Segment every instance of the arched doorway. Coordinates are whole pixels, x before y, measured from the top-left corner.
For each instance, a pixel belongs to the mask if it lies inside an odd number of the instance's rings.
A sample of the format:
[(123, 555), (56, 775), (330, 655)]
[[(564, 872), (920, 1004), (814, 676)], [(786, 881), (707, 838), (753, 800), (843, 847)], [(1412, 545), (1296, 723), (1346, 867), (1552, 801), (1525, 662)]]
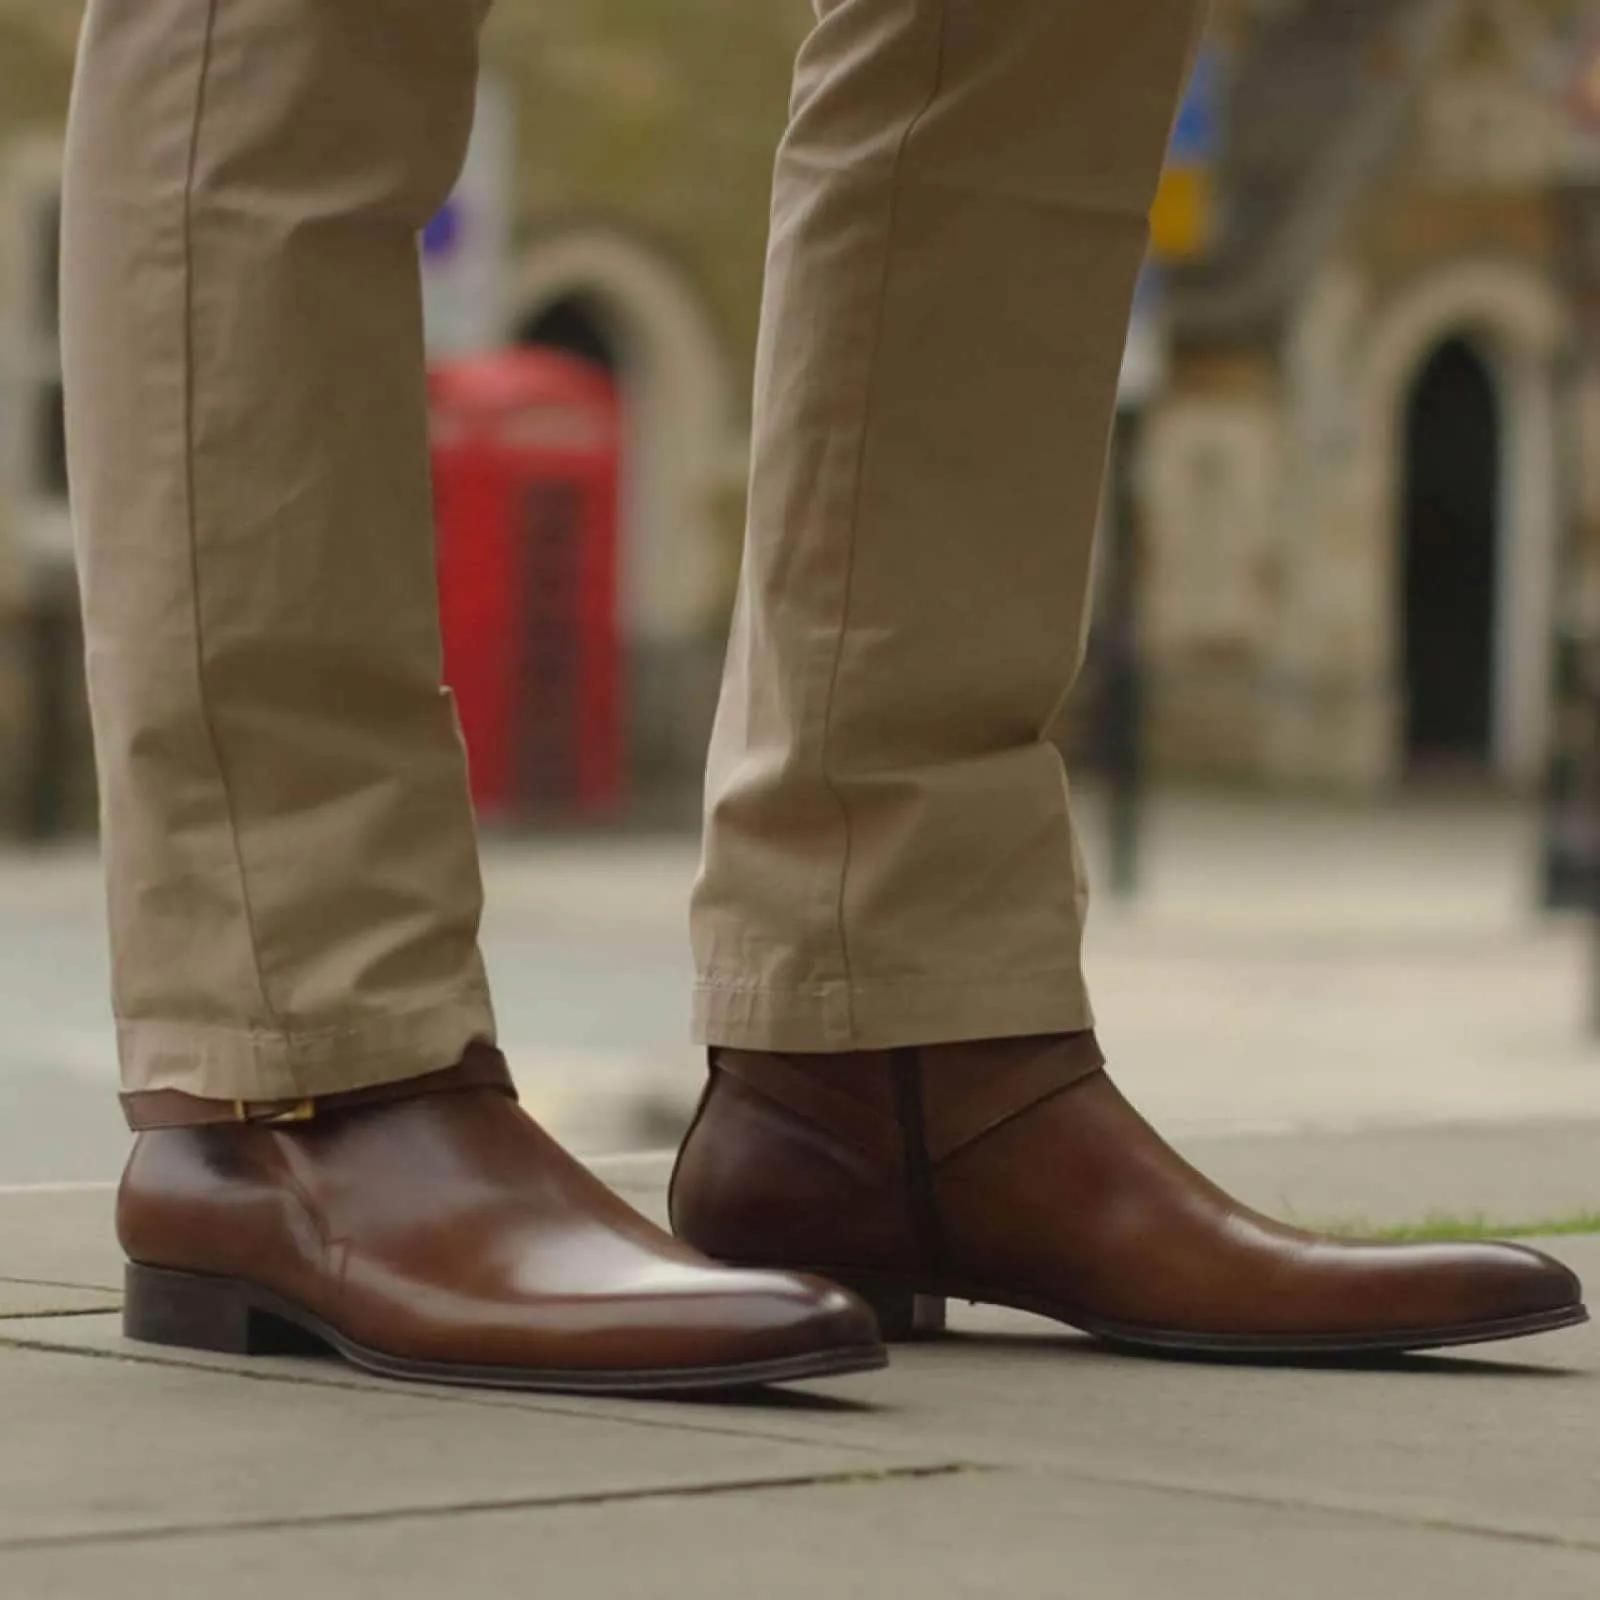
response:
[(1527, 788), (1542, 778), (1550, 724), (1551, 632), (1563, 498), (1555, 448), (1562, 429), (1556, 370), (1572, 329), (1559, 286), (1543, 271), (1514, 261), (1467, 259), (1434, 265), (1378, 309), (1363, 334), (1352, 333), (1351, 438), (1356, 445), (1346, 489), (1349, 521), (1330, 520), (1330, 527), (1370, 531), (1372, 545), (1326, 552), (1351, 579), (1350, 596), (1372, 605), (1379, 632), (1371, 663), (1382, 675), (1373, 683), (1370, 757), (1375, 781), (1400, 778), (1414, 762), (1409, 735), (1408, 557), (1411, 502), (1410, 449), (1423, 375), (1450, 344), (1463, 340), (1489, 381), (1495, 448), (1473, 465), (1496, 470), (1493, 642), (1487, 656), (1493, 678), (1491, 760), (1496, 777)]
[(594, 296), (579, 292), (566, 295), (539, 309), (525, 319), (518, 331), (518, 344), (557, 349), (595, 364), (614, 376), (620, 373), (623, 357), (617, 332), (611, 325), (604, 306)]
[(1495, 752), (1495, 701), (1500, 602), (1500, 535), (1503, 466), (1500, 404), (1490, 367), (1467, 340), (1454, 337), (1436, 349), (1419, 372), (1408, 399), (1405, 436), (1403, 610), (1406, 757), (1410, 766), (1489, 768)]

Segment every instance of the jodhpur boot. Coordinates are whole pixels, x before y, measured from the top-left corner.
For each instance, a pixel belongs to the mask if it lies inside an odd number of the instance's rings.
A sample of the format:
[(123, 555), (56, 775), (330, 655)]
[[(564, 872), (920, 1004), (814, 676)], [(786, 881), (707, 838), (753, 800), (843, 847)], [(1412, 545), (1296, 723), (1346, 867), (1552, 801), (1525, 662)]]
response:
[(870, 1311), (842, 1289), (782, 1271), (736, 1271), (711, 1263), (635, 1214), (522, 1113), (499, 1052), (475, 1046), (456, 1067), (401, 1084), (292, 1105), (233, 1105), (162, 1092), (128, 1096), (129, 1121), (141, 1132), (119, 1195), (119, 1232), (128, 1257), (125, 1329), (133, 1339), (254, 1355), (330, 1347), (356, 1365), (395, 1378), (587, 1393), (658, 1393), (723, 1389), (878, 1368), (887, 1360)]
[(1242, 1207), (1190, 1167), (1142, 1119), (1110, 1082), (1091, 1034), (834, 1056), (713, 1052), (713, 1077), (680, 1158), (671, 1201), (678, 1234), (723, 1262), (809, 1271), (854, 1287), (872, 1303), (889, 1338), (941, 1330), (948, 1297), (1038, 1312), (1127, 1350), (1197, 1356), (1292, 1357), (1405, 1351), (1507, 1339), (1583, 1323), (1582, 1286), (1564, 1266), (1532, 1250), (1501, 1244), (1378, 1245), (1336, 1242), (1283, 1226)]

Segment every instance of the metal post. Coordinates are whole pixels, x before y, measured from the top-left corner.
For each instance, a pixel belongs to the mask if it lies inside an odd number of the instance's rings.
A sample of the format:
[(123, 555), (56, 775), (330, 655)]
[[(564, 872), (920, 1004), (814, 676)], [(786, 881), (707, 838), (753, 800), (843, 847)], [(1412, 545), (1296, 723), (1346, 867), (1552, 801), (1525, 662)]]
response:
[(1590, 698), (1584, 670), (1585, 641), (1572, 617), (1557, 619), (1554, 641), (1553, 694), (1549, 755), (1544, 784), (1540, 871), (1541, 904), (1546, 911), (1585, 908), (1590, 904), (1596, 806), (1589, 792), (1589, 752), (1594, 742)]
[(73, 704), (77, 643), (75, 601), (63, 584), (40, 584), (27, 616), (29, 680), (31, 711), (27, 749), (22, 824), (25, 837), (38, 843), (59, 838), (66, 831), (73, 764)]
[(1583, 353), (1575, 340), (1557, 363), (1554, 376), (1557, 410), (1555, 465), (1560, 528), (1556, 560), (1556, 600), (1551, 616), (1551, 703), (1543, 790), (1540, 875), (1541, 905), (1548, 910), (1585, 908), (1591, 904), (1600, 880), (1596, 872), (1597, 819), (1592, 770), (1597, 745), (1590, 648), (1594, 620), (1586, 614), (1584, 558), (1581, 546), (1582, 442), (1577, 433), (1583, 382)]
[[(1600, 186), (1588, 180), (1562, 190), (1564, 280), (1576, 310), (1577, 336), (1565, 341), (1555, 375), (1557, 410), (1556, 449), (1557, 494), (1562, 522), (1556, 611), (1551, 620), (1554, 638), (1554, 705), (1550, 729), (1551, 751), (1546, 790), (1542, 888), (1546, 907), (1588, 907), (1593, 921), (1593, 972), (1590, 997), (1591, 1026), (1600, 1035), (1600, 617), (1592, 553), (1585, 548), (1589, 474), (1582, 421), (1582, 398), (1600, 357)], [(1595, 54), (1577, 81), (1591, 103), (1600, 54)], [(1600, 101), (1579, 115), (1600, 129)]]

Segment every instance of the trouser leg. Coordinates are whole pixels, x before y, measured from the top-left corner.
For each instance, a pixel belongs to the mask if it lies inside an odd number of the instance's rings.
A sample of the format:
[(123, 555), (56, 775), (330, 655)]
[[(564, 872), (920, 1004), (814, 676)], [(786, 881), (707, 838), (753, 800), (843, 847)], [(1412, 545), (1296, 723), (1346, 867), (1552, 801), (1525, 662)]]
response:
[(722, 1047), (824, 1052), (1081, 1030), (1092, 1022), (1079, 962), (1085, 894), (1061, 761), (1046, 736), (1081, 662), (1094, 525), (1126, 322), (1170, 125), (1204, 14), (1203, 0), (824, 0), (798, 70), (791, 125), (780, 155), (756, 401), (751, 518), (736, 623), (710, 762), (706, 859), (695, 902), (699, 1036)]
[(254, 1099), (335, 1092), (417, 1075), (448, 1064), (494, 1028), (477, 939), (481, 892), (462, 745), (441, 675), (415, 234), (453, 184), (471, 127), (480, 0), (93, 0), (85, 29), (69, 139), (63, 287), (70, 449), (109, 880), (117, 1013), (126, 1087)]

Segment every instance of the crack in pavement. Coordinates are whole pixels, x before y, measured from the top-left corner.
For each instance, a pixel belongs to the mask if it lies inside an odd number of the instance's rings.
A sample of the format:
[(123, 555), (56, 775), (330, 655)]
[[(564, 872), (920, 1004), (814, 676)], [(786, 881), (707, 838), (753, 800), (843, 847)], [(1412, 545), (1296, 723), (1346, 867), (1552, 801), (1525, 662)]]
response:
[(783, 1491), (821, 1487), (866, 1487), (893, 1482), (925, 1480), (994, 1470), (975, 1463), (946, 1462), (920, 1466), (889, 1467), (743, 1479), (716, 1480), (704, 1483), (457, 1502), (434, 1506), (415, 1506), (315, 1515), (167, 1525), (80, 1534), (52, 1534), (0, 1540), (0, 1553), (131, 1544), (244, 1533), (303, 1531), (439, 1519), (459, 1516), (602, 1506), (648, 1501), (705, 1499), (756, 1491)]
[(116, 1309), (101, 1306), (46, 1309), (37, 1308), (20, 1312), (0, 1312), (0, 1323), (7, 1322), (43, 1320), (79, 1317), (103, 1316)]
[(1501, 1525), (1476, 1524), (1449, 1517), (1414, 1516), (1367, 1507), (1333, 1505), (1295, 1496), (1279, 1496), (1051, 1467), (1033, 1469), (990, 1462), (956, 1460), (932, 1464), (719, 1480), (705, 1483), (539, 1495), (301, 1516), (169, 1524), (145, 1528), (0, 1538), (0, 1553), (76, 1549), (270, 1532), (294, 1532), (437, 1520), (470, 1515), (498, 1515), (658, 1501), (707, 1499), (763, 1492), (877, 1486), (1026, 1471), (1100, 1488), (1120, 1488), (1255, 1509), (1268, 1508), (1316, 1517), (1600, 1556), (1600, 1541)]
[[(1153, 1493), (1213, 1503), (1342, 1519), (1417, 1532), (1430, 1532), (1600, 1556), (1600, 1537), (1571, 1536), (1557, 1531), (1314, 1498), (1303, 1494), (1275, 1494), (1259, 1489), (1229, 1489), (1178, 1478), (1102, 1472), (1066, 1463), (1028, 1464), (995, 1460), (959, 1459), (926, 1464), (906, 1464), (687, 1486), (546, 1496), (293, 1518), (173, 1526), (92, 1534), (43, 1536), (0, 1541), (1, 1551), (270, 1530), (606, 1504), (636, 1500), (724, 1495), (763, 1489), (789, 1489), (947, 1477), (965, 1473), (1032, 1472), (1094, 1487)], [(209, 1376), (382, 1396), (400, 1394), (409, 1399), (504, 1409), (503, 1397), (419, 1386), (368, 1384), (315, 1375), (254, 1371), (208, 1365), (162, 1354), (95, 1349), (0, 1334), (0, 1348), (197, 1372)], [(532, 1404), (520, 1394), (513, 1409), (531, 1414), (602, 1421), (626, 1426), (877, 1456), (894, 1455), (892, 1442), (831, 1439), (814, 1432), (796, 1433), (627, 1414), (626, 1407), (638, 1402), (550, 1401)]]
[(1226, 1489), (1179, 1479), (1104, 1473), (1053, 1463), (1044, 1466), (1020, 1469), (1068, 1479), (1090, 1486), (1128, 1489), (1258, 1509), (1265, 1507), (1284, 1511), (1367, 1522), (1414, 1531), (1446, 1533), (1495, 1541), (1600, 1555), (1600, 1537), (1590, 1538), (1506, 1524), (1472, 1522), (1449, 1516), (1388, 1510), (1376, 1505), (1320, 1500), (1303, 1495), (1278, 1495), (1257, 1489)]
[(120, 1299), (123, 1292), (121, 1288), (96, 1283), (94, 1284), (0, 1274), (0, 1286), (9, 1285), (58, 1289), (115, 1296)]

